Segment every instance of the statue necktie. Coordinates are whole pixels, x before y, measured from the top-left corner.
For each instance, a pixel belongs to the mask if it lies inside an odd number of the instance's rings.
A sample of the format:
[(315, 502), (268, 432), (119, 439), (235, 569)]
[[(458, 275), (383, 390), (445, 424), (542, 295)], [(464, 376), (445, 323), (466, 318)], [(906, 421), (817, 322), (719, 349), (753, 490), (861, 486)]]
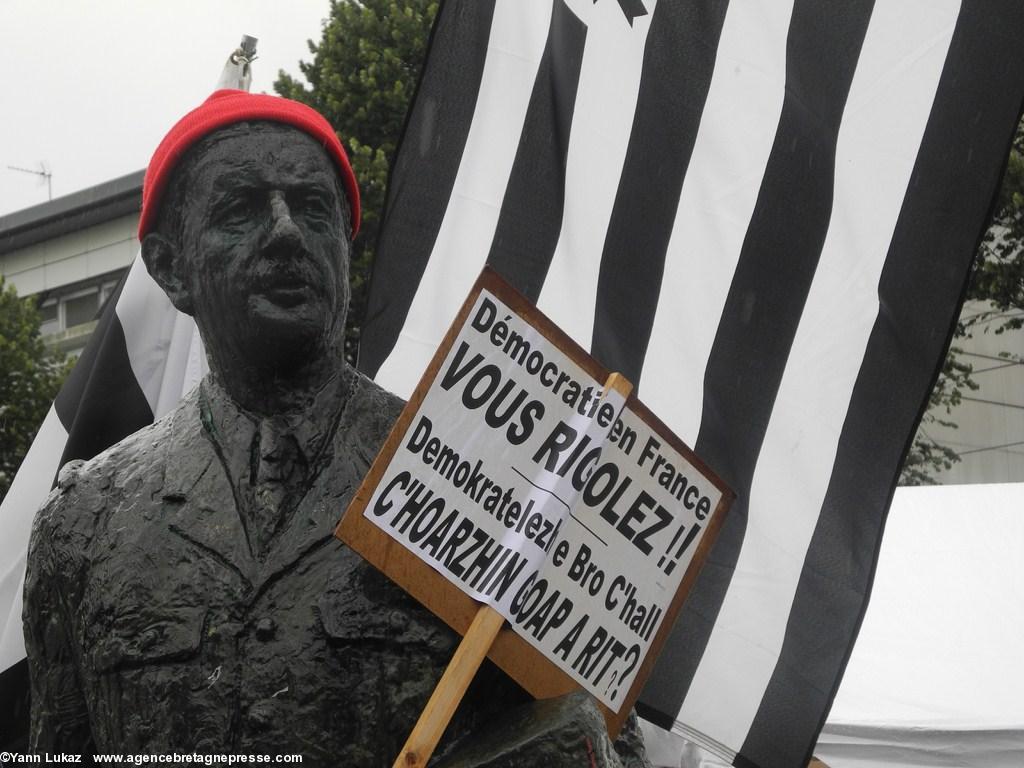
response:
[(265, 553), (272, 539), (302, 497), (306, 489), (307, 461), (293, 433), (268, 419), (261, 422), (257, 440), (253, 447), (253, 488), (255, 497), (254, 514), (255, 534), (260, 554)]

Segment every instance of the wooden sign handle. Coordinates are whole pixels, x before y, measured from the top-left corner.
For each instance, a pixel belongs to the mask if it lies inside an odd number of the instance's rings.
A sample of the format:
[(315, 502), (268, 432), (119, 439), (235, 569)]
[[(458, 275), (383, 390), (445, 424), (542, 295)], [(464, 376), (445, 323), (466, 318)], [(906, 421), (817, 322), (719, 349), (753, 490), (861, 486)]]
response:
[[(504, 623), (504, 617), (488, 605), (481, 605), (446, 670), (439, 681), (400, 753), (394, 763), (392, 768), (425, 768), (464, 694)], [(604, 391), (616, 391), (627, 398), (632, 390), (632, 383), (619, 373), (612, 373), (605, 382)]]
[(634, 385), (624, 376), (617, 372), (613, 372), (608, 376), (603, 389), (605, 393), (613, 390), (621, 394), (624, 398), (628, 398), (632, 391)]
[(479, 609), (421, 715), (392, 768), (422, 768), (426, 766), (458, 705), (504, 622), (504, 617), (488, 605), (482, 605)]

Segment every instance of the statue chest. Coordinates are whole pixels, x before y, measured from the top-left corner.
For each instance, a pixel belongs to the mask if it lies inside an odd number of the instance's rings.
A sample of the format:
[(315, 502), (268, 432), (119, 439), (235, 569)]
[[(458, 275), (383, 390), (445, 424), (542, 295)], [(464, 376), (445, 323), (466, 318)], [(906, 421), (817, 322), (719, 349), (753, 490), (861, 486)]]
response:
[(141, 510), (133, 505), (134, 526), (116, 511), (93, 539), (73, 615), (93, 731), (100, 746), (118, 750), (301, 753), (310, 757), (348, 755), (352, 764), (376, 765), (377, 755), (394, 755), (408, 729), (391, 724), (413, 723), (453, 651), (457, 639), (451, 631), (322, 528), (313, 535), (297, 534), (286, 551), (254, 565), (237, 553), (238, 531), (214, 517), (182, 528), (182, 515)]

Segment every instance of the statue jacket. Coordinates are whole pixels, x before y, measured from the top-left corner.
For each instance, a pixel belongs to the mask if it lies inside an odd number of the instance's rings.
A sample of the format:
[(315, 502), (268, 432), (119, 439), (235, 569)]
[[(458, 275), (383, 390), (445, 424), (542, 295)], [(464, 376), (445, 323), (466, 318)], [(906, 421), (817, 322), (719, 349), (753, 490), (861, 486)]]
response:
[[(449, 629), (335, 538), (332, 533), (400, 410), (403, 402), (347, 368), (338, 385), (347, 388), (339, 412), (329, 422), (302, 479), (275, 500), (291, 510), (277, 529), (257, 536), (255, 516), (244, 514), (251, 499), (274, 491), (248, 486), (236, 476), (252, 448), (232, 438), (230, 419), (246, 415), (230, 403), (204, 404), (204, 384), (165, 417), (88, 462), (68, 466), (34, 522), (26, 580), (25, 627), (33, 697), (31, 744), (36, 751), (161, 752), (302, 754), (308, 765), (390, 766), (452, 654), (458, 639)], [(492, 666), (479, 674), (448, 733), (457, 736), (527, 696)], [(251, 463), (266, 463), (252, 450)]]

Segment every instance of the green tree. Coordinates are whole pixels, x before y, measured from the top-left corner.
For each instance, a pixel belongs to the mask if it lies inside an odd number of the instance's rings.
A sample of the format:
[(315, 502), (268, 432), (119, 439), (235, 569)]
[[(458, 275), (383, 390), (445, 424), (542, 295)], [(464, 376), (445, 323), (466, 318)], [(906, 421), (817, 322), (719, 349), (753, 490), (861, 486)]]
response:
[(330, 16), (325, 22), (320, 43), (308, 42), (314, 60), (298, 64), (308, 86), (281, 70), (274, 87), (279, 94), (313, 106), (331, 122), (346, 147), (359, 182), (362, 201), (362, 226), (354, 245), (351, 272), (353, 296), (348, 321), (347, 356), (353, 360), (357, 348), (359, 327), (365, 311), (366, 291), (383, 205), (389, 169), (424, 59), (429, 33), (439, 3), (426, 0), (331, 0)]
[[(952, 410), (960, 404), (964, 391), (979, 388), (972, 376), (972, 367), (960, 359), (963, 350), (956, 346), (951, 346), (935, 385), (929, 397), (929, 403), (902, 468), (899, 482), (903, 485), (923, 485), (935, 483), (934, 475), (942, 470), (951, 468), (960, 459), (955, 450), (934, 440), (928, 430), (935, 425), (956, 429), (957, 425), (952, 419)], [(970, 335), (966, 329), (958, 326), (957, 337), (961, 338)]]
[[(966, 298), (987, 307), (979, 311), (978, 304), (971, 304), (960, 317), (954, 340), (930, 399), (929, 408), (923, 418), (902, 471), (901, 483), (913, 485), (933, 483), (935, 473), (951, 467), (960, 459), (953, 449), (937, 442), (929, 436), (929, 428), (936, 424), (955, 428), (951, 413), (967, 391), (977, 389), (972, 366), (962, 360), (962, 341), (980, 333), (1001, 334), (1024, 327), (1024, 121), (1018, 127), (1011, 148), (1007, 166), (995, 203), (992, 220), (977, 253)], [(1005, 352), (1000, 354), (1010, 362), (1024, 364), (1024, 360)]]
[(34, 299), (19, 298), (13, 286), (7, 285), (0, 274), (0, 501), (4, 497), (67, 372), (68, 366), (63, 355), (51, 353), (46, 349), (40, 336), (40, 319)]
[(995, 334), (1024, 327), (1024, 121), (1018, 127), (1012, 144), (1007, 166), (995, 205), (993, 220), (981, 244), (969, 292), (968, 298), (985, 300), (991, 304), (991, 310), (969, 318), (969, 328), (976, 329), (983, 325), (989, 327)]

